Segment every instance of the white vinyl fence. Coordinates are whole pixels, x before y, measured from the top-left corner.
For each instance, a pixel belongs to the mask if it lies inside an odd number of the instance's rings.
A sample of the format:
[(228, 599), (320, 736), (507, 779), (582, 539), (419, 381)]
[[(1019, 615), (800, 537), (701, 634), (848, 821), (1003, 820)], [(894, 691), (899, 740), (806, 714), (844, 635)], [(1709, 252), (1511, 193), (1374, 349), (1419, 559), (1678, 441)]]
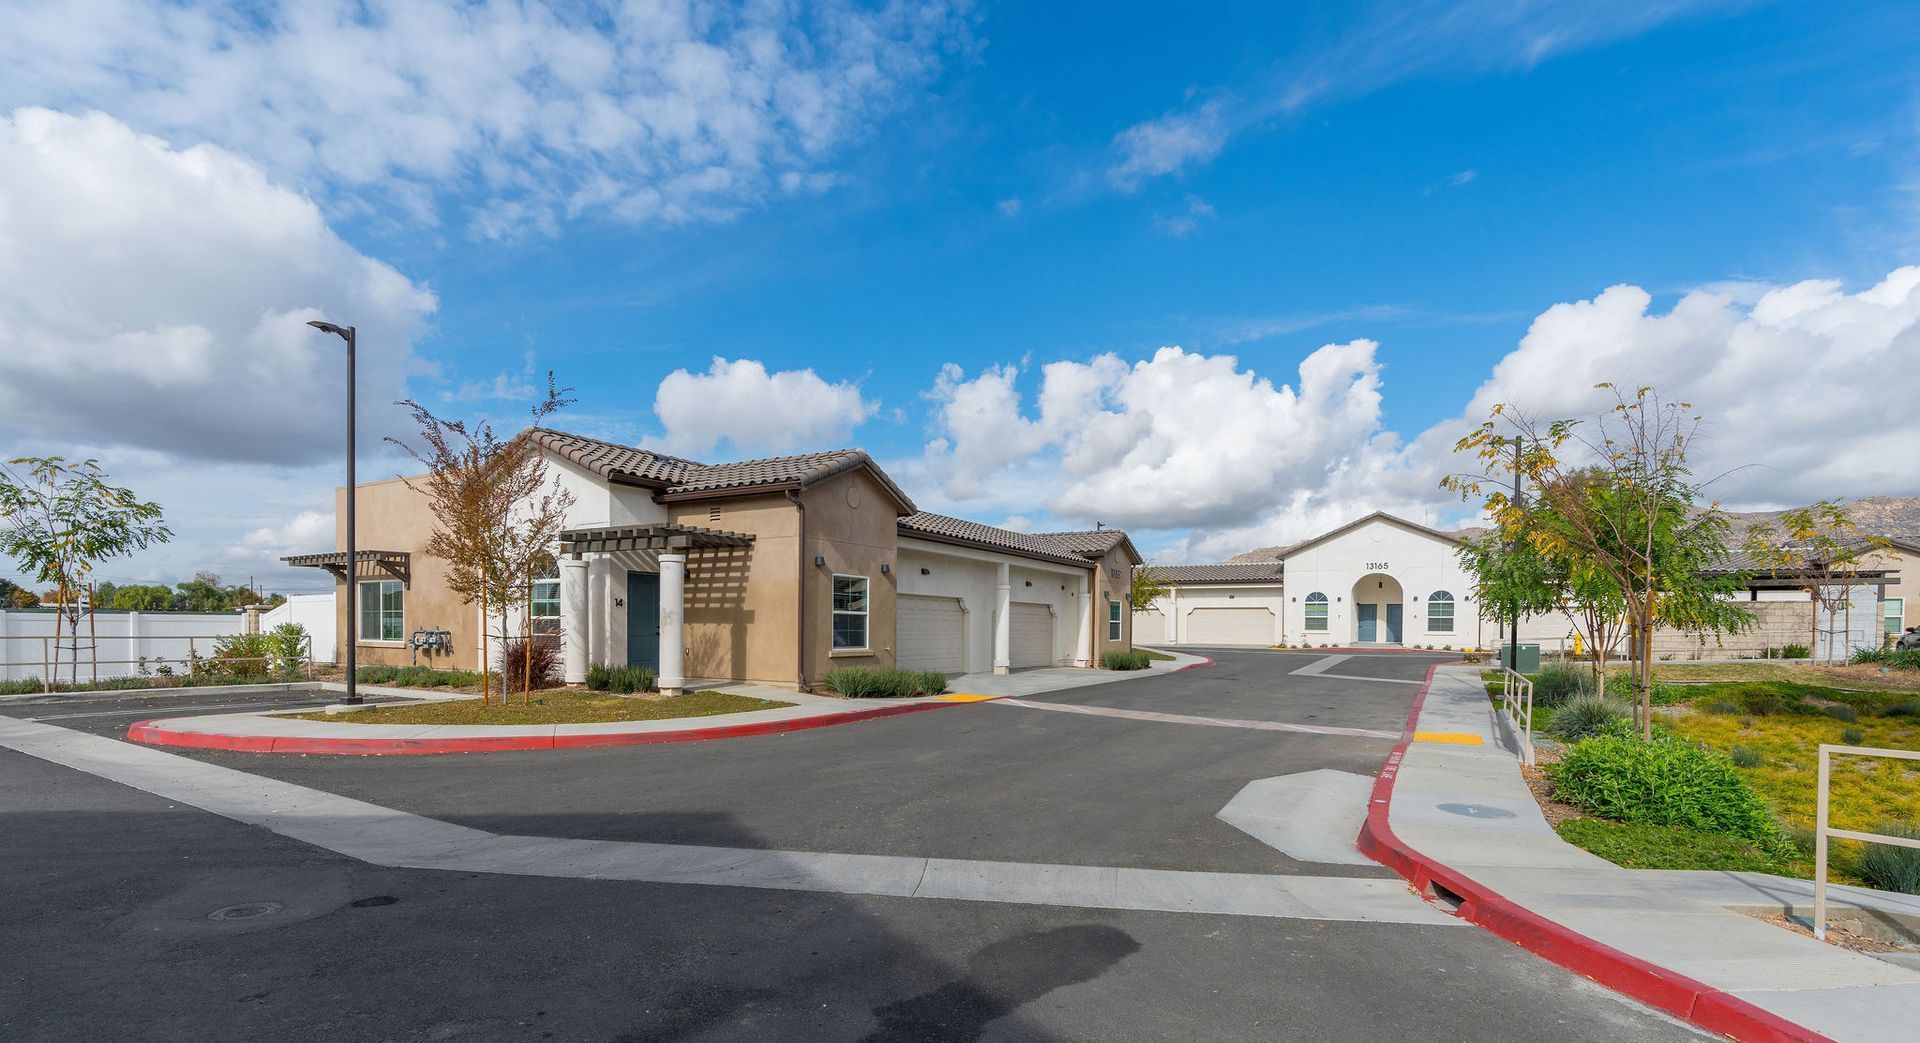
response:
[(263, 633), (279, 625), (291, 622), (302, 626), (310, 637), (314, 663), (333, 663), (337, 660), (335, 598), (334, 594), (290, 595), (287, 602), (262, 614), (260, 626)]
[[(245, 618), (242, 612), (136, 612), (100, 610), (93, 615), (94, 634), (86, 633), (87, 621), (82, 617), (78, 659), (80, 681), (129, 676), (139, 673), (139, 659), (166, 659), (180, 672), (191, 650), (208, 656), (217, 637), (245, 633)], [(75, 636), (64, 633), (54, 638), (56, 612), (50, 610), (0, 611), (0, 680), (46, 679), (56, 650), (60, 664), (57, 679), (64, 680), (72, 676)]]

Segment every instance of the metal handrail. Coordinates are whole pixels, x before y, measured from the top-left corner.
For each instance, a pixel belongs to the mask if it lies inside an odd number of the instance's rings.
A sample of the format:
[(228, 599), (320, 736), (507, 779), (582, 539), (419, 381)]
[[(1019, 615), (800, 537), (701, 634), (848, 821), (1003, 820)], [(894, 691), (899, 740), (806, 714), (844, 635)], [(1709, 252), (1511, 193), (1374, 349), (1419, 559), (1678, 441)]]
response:
[(1500, 670), (1503, 682), (1502, 699), (1502, 708), (1514, 721), (1520, 733), (1520, 755), (1525, 763), (1530, 766), (1534, 764), (1534, 751), (1531, 736), (1532, 729), (1534, 684), (1530, 679), (1507, 666), (1501, 666)]
[(1816, 938), (1824, 940), (1826, 936), (1828, 837), (1920, 849), (1920, 839), (1832, 828), (1829, 824), (1829, 791), (1831, 760), (1833, 755), (1891, 758), (1920, 761), (1920, 752), (1829, 744), (1820, 744), (1819, 749), (1815, 851), (1816, 864), (1813, 933)]

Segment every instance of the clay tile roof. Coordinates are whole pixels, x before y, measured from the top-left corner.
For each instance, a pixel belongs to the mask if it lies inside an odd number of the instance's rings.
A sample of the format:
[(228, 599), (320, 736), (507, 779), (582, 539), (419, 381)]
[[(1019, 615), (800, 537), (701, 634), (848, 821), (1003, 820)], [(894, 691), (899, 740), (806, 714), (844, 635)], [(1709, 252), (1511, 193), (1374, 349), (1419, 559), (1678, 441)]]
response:
[(701, 494), (748, 489), (763, 486), (797, 486), (803, 488), (830, 477), (865, 466), (911, 512), (912, 502), (862, 449), (846, 449), (712, 465), (575, 434), (536, 427), (526, 433), (542, 447), (580, 465), (605, 478), (626, 480), (659, 487), (666, 496), (696, 498)]
[(919, 512), (899, 519), (899, 527), (906, 534), (1015, 553), (1027, 557), (1086, 567), (1090, 564), (1083, 555), (1045, 535), (1022, 533), (938, 514)]
[(1282, 580), (1283, 563), (1278, 561), (1264, 562), (1239, 562), (1216, 564), (1157, 566), (1151, 566), (1152, 575), (1170, 584), (1208, 583), (1278, 583)]
[(624, 477), (657, 484), (670, 485), (705, 466), (696, 462), (639, 448), (554, 430), (535, 427), (525, 433), (543, 448), (572, 461), (603, 477)]
[(1059, 544), (1076, 553), (1098, 555), (1106, 552), (1127, 539), (1127, 535), (1123, 530), (1103, 529), (1099, 530), (1039, 533), (1035, 535)]

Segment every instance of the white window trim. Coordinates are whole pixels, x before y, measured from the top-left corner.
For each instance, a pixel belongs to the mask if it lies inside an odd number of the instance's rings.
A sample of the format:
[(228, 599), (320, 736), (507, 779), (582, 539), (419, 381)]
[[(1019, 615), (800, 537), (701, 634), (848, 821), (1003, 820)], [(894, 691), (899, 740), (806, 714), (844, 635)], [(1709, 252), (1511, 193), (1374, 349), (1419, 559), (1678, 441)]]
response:
[[(358, 579), (353, 587), (356, 593), (352, 626), (356, 644), (363, 646), (405, 647), (407, 587), (400, 579)], [(363, 635), (365, 597), (364, 588), (370, 585), (380, 588), (389, 582), (399, 586), (401, 598), (400, 638), (392, 640), (381, 638), (369, 638)]]
[[(1308, 595), (1303, 608), (1303, 629), (1308, 632), (1319, 633), (1325, 633), (1330, 632), (1331, 602), (1321, 592), (1313, 592)], [(1315, 625), (1317, 619), (1306, 609), (1317, 604), (1326, 609), (1318, 619), (1318, 626)], [(1313, 600), (1316, 595), (1321, 599), (1317, 601)]]
[[(1447, 594), (1446, 599), (1437, 599), (1432, 595), (1428, 596), (1427, 619), (1427, 632), (1434, 634), (1454, 634), (1457, 602), (1449, 591), (1435, 591), (1434, 594)], [(1442, 604), (1447, 605), (1445, 629), (1435, 626), (1433, 605)]]
[[(1904, 632), (1905, 624), (1904, 605), (1905, 597), (1885, 597), (1882, 602), (1882, 609), (1883, 629), (1888, 634), (1900, 634)], [(1892, 623), (1892, 629), (1886, 629), (1888, 623)]]
[(1109, 598), (1108, 603), (1108, 628), (1109, 634), (1108, 641), (1117, 642), (1124, 639), (1122, 622), (1125, 614), (1120, 601)]
[[(831, 575), (829, 592), (830, 618), (829, 639), (831, 656), (871, 652), (871, 604), (872, 590), (870, 577), (864, 575), (835, 573)], [(859, 610), (839, 610), (833, 600), (835, 594), (834, 587), (840, 579), (860, 580), (864, 586), (863, 608)], [(837, 638), (837, 626), (830, 625), (843, 615), (862, 617), (863, 643), (858, 646), (840, 646), (833, 643)]]

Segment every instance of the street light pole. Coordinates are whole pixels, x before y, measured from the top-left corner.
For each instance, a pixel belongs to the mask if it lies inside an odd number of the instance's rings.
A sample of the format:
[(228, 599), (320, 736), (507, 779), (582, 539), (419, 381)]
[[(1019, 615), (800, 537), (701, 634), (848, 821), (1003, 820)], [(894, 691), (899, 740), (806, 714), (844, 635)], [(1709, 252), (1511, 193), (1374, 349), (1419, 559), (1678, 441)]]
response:
[(345, 576), (347, 609), (345, 650), (346, 694), (344, 703), (355, 706), (363, 701), (357, 690), (357, 640), (358, 608), (357, 601), (356, 484), (355, 467), (356, 445), (356, 328), (317, 320), (308, 322), (310, 327), (341, 337), (346, 345), (346, 408)]

